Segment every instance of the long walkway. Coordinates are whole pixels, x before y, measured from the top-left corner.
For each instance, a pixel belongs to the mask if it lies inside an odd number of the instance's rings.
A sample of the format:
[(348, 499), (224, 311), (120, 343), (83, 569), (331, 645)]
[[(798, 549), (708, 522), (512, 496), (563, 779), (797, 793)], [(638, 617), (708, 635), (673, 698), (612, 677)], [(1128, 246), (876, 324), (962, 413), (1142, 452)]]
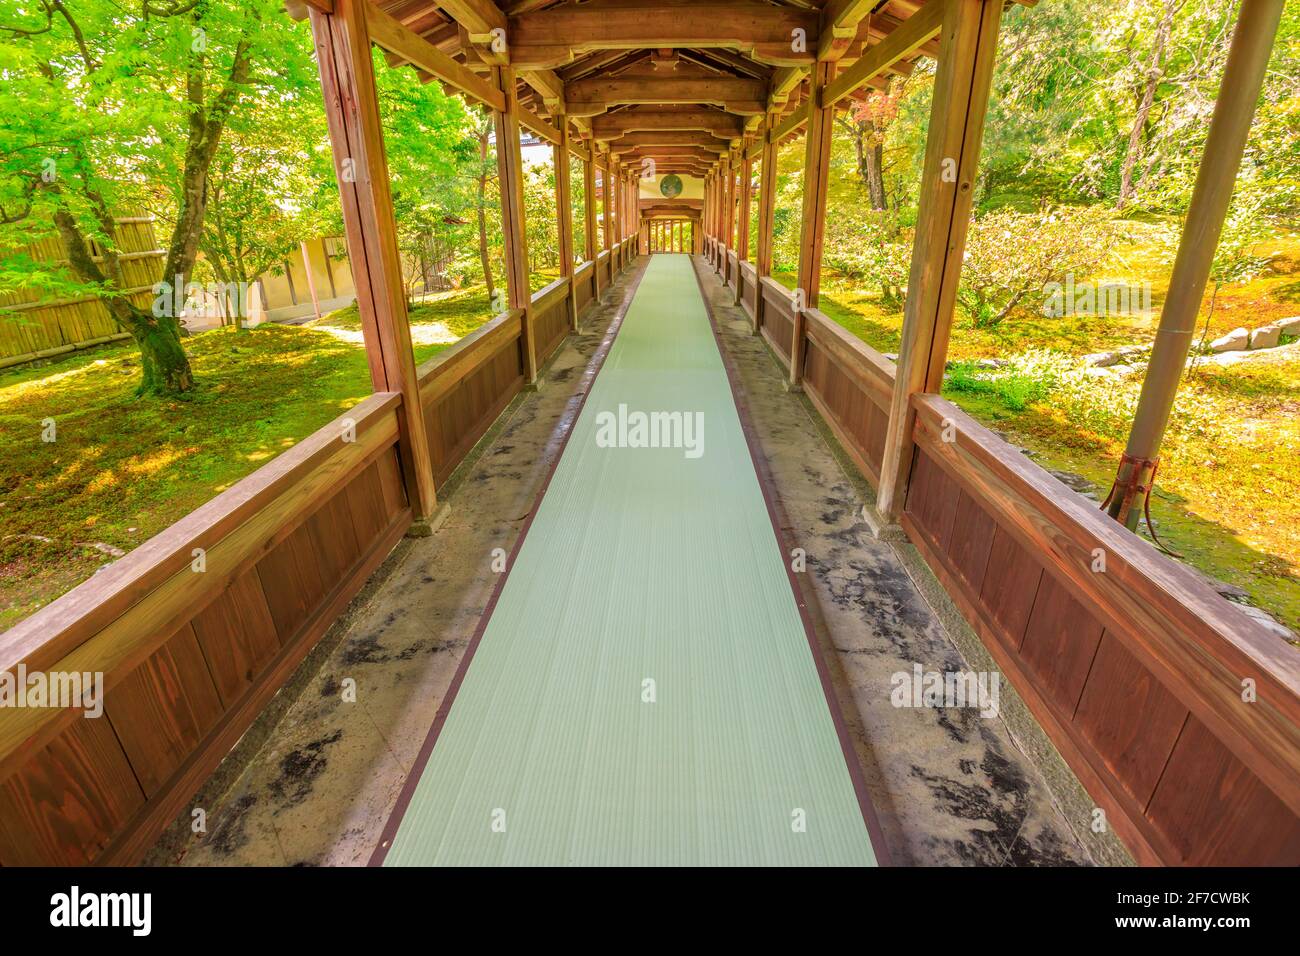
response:
[(384, 834), (376, 859), (388, 865), (469, 864), (875, 864), (865, 805), (800, 609), (689, 256), (653, 256), (528, 528), (521, 539)]

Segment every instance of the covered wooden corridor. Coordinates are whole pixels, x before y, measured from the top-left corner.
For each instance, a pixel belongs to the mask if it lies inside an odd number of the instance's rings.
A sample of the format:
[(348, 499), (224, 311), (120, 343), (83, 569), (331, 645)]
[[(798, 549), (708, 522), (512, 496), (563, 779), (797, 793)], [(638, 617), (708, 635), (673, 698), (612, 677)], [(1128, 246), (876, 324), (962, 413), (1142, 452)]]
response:
[[(315, 42), (374, 395), (0, 638), (0, 669), (102, 673), (107, 690), (103, 720), (57, 709), (0, 711), (0, 865), (158, 862), (163, 831), (193, 835), (208, 853), (248, 846), (280, 862), (449, 862), (875, 862), (1274, 864), (1300, 863), (1300, 659), (1244, 612), (1126, 527), (1158, 460), (1160, 406), (1173, 393), (1153, 376), (1120, 482), (1117, 522), (940, 397), (1003, 0), (502, 0), (288, 0)], [(476, 102), (492, 114), (506, 248), (506, 310), (426, 364), (414, 362), (374, 71), (386, 62)], [(901, 350), (896, 362), (872, 350), (817, 310), (833, 116), (889, 74), (915, 71), (923, 60), (936, 71)], [(1174, 280), (1188, 304), (1200, 302), (1282, 0), (1244, 0)], [(656, 412), (706, 413), (707, 468), (663, 454), (658, 477), (632, 456), (594, 455), (596, 417), (631, 398)], [(520, 130), (553, 144), (561, 276), (537, 293), (530, 290)], [(892, 703), (888, 669), (1002, 675), (1002, 716)], [(777, 145), (800, 132), (805, 141), (798, 283), (790, 290), (771, 277)], [(309, 855), (289, 855), (284, 821), (308, 803), (331, 761), (346, 798), (293, 824), (330, 831)], [(1167, 307), (1154, 366), (1181, 369), (1191, 335), (1182, 302)], [(246, 766), (279, 769), (265, 785), (277, 806), (223, 799)], [(646, 681), (667, 701), (674, 681), (698, 683), (685, 714), (645, 701)], [(582, 162), (585, 232), (575, 237), (569, 167)], [(663, 222), (685, 223), (691, 241), (668, 244)], [(384, 643), (394, 627), (409, 628), (399, 651)], [(211, 838), (191, 825), (211, 808)]]

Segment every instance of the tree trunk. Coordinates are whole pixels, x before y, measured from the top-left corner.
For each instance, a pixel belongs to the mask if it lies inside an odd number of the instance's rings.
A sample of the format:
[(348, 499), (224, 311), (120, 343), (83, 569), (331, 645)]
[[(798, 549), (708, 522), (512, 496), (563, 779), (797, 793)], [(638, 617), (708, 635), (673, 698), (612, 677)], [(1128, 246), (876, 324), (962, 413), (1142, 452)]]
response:
[(478, 181), (477, 215), (478, 225), (480, 259), (489, 303), (494, 299), (494, 287), (488, 247), (485, 202), (487, 177), (488, 136), (486, 130), (479, 133), (480, 159), (480, 175)]
[(1181, 0), (1166, 0), (1162, 17), (1156, 33), (1150, 64), (1147, 68), (1143, 90), (1131, 130), (1121, 171), (1121, 185), (1115, 208), (1122, 209), (1134, 194), (1133, 178), (1134, 169), (1141, 155), (1144, 135), (1159, 81), (1163, 75), (1163, 62), (1165, 49), (1172, 27), (1173, 18)]
[(118, 300), (123, 308), (111, 309), (131, 334), (140, 352), (142, 373), (138, 394), (166, 395), (187, 392), (194, 386), (194, 380), (188, 358), (181, 343), (179, 322), (175, 318), (164, 315), (157, 316), (123, 301)]
[[(102, 300), (111, 314), (135, 340), (141, 354), (142, 376), (137, 395), (185, 392), (194, 386), (193, 375), (181, 341), (179, 321), (174, 314), (176, 301), (184, 299), (183, 284), (181, 289), (159, 296), (152, 311), (140, 309), (119, 293), (110, 291)], [(72, 214), (60, 206), (55, 212), (54, 220), (73, 272), (83, 281), (123, 287), (120, 267), (115, 249), (116, 237), (110, 232), (103, 258), (108, 275), (101, 270), (91, 257), (85, 237)], [(100, 219), (109, 224), (113, 221), (93, 191), (91, 197)]]
[(883, 143), (878, 141), (865, 150), (863, 166), (870, 199), (873, 209), (879, 211), (886, 210), (887, 204), (883, 178)]

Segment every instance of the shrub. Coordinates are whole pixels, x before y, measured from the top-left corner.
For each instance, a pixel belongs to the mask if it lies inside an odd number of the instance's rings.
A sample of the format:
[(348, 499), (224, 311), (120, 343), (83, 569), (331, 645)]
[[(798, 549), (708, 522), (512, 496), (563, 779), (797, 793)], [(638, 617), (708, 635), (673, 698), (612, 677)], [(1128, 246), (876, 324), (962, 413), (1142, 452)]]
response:
[(958, 300), (976, 328), (994, 327), (1016, 310), (1031, 305), (1049, 283), (1064, 281), (1069, 276), (1087, 278), (1106, 261), (1117, 232), (1107, 208), (1055, 207), (1028, 214), (1005, 208), (974, 220), (969, 228)]

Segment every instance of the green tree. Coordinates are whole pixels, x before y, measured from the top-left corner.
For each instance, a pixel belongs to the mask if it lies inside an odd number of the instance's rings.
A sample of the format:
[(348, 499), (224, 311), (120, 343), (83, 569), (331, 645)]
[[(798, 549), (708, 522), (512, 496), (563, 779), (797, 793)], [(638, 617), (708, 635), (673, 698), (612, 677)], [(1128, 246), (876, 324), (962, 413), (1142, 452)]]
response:
[(66, 274), (36, 281), (97, 295), (139, 346), (142, 368), (141, 393), (181, 393), (193, 387), (193, 376), (181, 342), (179, 320), (166, 308), (141, 309), (129, 299), (122, 276), (114, 212), (145, 198), (148, 167), (174, 170), (174, 204), (163, 275), (189, 282), (202, 241), (213, 164), (230, 122), (259, 97), (253, 91), (278, 85), (285, 47), (293, 43), (291, 22), (282, 15), (279, 0), (142, 0), (139, 6), (101, 0), (38, 0), (30, 6), (10, 11), (0, 20), (0, 67), (7, 78), (0, 99), (0, 240), (8, 248), (54, 233), (67, 255)]

